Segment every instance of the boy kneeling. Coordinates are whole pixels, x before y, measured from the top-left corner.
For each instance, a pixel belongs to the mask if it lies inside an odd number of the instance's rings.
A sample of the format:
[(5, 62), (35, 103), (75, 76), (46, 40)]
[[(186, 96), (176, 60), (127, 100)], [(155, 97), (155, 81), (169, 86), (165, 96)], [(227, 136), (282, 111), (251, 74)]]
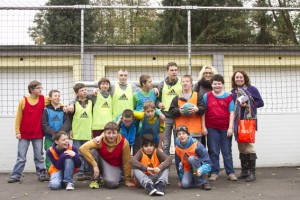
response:
[(163, 196), (164, 194), (164, 189), (168, 179), (169, 172), (169, 168), (172, 162), (171, 156), (168, 156), (161, 151), (156, 149), (154, 139), (151, 134), (145, 134), (142, 138), (142, 147), (134, 156), (131, 160), (131, 164), (136, 181), (137, 186), (142, 186), (146, 189), (150, 196), (155, 194)]
[(204, 175), (210, 172), (211, 168), (211, 162), (207, 151), (203, 145), (191, 136), (189, 132), (187, 127), (181, 124), (176, 130), (177, 137), (175, 144), (176, 144), (175, 151), (175, 158), (177, 173), (180, 180), (178, 187), (185, 189), (200, 186), (205, 190), (211, 190), (210, 186)]
[(50, 189), (56, 190), (62, 188), (62, 186), (66, 186), (66, 190), (74, 190), (73, 178), (73, 174), (77, 172), (79, 167), (81, 166), (81, 161), (78, 155), (78, 149), (70, 144), (69, 145), (69, 140), (66, 132), (62, 131), (58, 131), (53, 133), (53, 138), (52, 136), (54, 142), (51, 147), (47, 151), (47, 155), (50, 159), (52, 164), (50, 166), (49, 170), (49, 174), (51, 175), (50, 179), (49, 184)]

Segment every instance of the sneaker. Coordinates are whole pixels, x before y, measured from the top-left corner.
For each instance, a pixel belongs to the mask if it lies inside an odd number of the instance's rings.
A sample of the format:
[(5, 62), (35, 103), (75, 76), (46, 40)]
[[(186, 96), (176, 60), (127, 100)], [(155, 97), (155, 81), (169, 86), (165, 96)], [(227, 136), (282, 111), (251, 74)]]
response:
[(238, 180), (235, 174), (233, 173), (232, 173), (228, 175), (227, 179), (231, 181), (237, 181)]
[(155, 194), (157, 191), (157, 190), (154, 186), (154, 184), (149, 182), (149, 183), (146, 184), (146, 190), (147, 190), (149, 195), (151, 196)]
[(156, 185), (155, 185), (157, 190), (156, 194), (162, 196), (164, 195), (165, 182), (164, 184), (162, 181), (158, 181), (160, 182), (156, 183)]
[(211, 188), (211, 187), (209, 183), (205, 183), (202, 185), (202, 189), (207, 191), (212, 189)]
[(9, 183), (13, 183), (20, 182), (20, 180), (19, 179), (15, 179), (10, 177), (7, 182)]
[(70, 182), (68, 184), (67, 182), (66, 190), (74, 190), (74, 184)]
[(218, 175), (216, 174), (211, 174), (210, 178), (208, 179), (211, 181), (216, 181), (218, 179)]
[(98, 189), (99, 188), (99, 184), (97, 180), (95, 180), (91, 181), (91, 183), (89, 185), (90, 188), (93, 189)]

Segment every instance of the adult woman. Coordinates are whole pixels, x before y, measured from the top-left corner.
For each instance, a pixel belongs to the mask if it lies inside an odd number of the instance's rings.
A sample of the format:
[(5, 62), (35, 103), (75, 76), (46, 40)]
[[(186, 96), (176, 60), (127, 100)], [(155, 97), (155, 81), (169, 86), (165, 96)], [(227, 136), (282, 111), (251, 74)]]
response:
[(193, 90), (194, 91), (198, 92), (197, 93), (202, 95), (202, 96), (206, 93), (210, 91), (212, 91), (211, 82), (211, 78), (216, 74), (218, 74), (217, 70), (212, 66), (204, 66), (200, 71), (198, 75), (198, 80), (195, 84)]
[[(217, 70), (212, 66), (204, 66), (200, 71), (198, 75), (198, 80), (195, 84), (193, 90), (202, 96), (206, 93), (210, 91), (212, 91), (211, 82), (211, 78), (216, 74), (218, 74)], [(206, 147), (206, 138), (204, 135), (201, 139), (201, 143)]]
[[(257, 108), (264, 107), (264, 102), (259, 92), (255, 87), (250, 84), (250, 80), (246, 72), (239, 70), (234, 73), (231, 80), (232, 84), (232, 88), (231, 92), (235, 103), (234, 131), (237, 140), (238, 124), (238, 120), (249, 119), (256, 119), (257, 112)], [(247, 183), (256, 180), (255, 172), (256, 160), (257, 158), (253, 143), (242, 143), (238, 142), (238, 147), (240, 154), (239, 156), (241, 161), (241, 173), (240, 178), (246, 178)], [(237, 100), (241, 95), (246, 96), (250, 99), (244, 102), (241, 102)]]

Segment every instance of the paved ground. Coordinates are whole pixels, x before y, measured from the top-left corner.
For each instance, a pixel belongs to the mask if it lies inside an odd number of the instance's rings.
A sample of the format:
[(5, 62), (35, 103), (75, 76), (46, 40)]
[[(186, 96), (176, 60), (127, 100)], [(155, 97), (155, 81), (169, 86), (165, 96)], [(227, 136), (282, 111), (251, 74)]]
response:
[[(97, 189), (92, 190), (88, 188), (88, 182), (75, 182), (75, 191), (69, 191), (62, 190), (58, 191), (52, 191), (48, 189), (46, 182), (42, 183), (38, 182), (38, 181), (34, 174), (24, 174), (21, 183), (7, 184), (8, 173), (4, 173), (0, 174), (0, 199), (3, 200), (19, 199), (38, 200), (72, 199), (87, 200), (130, 200), (159, 199), (173, 200), (182, 199), (191, 200), (195, 199), (210, 200), (217, 200), (221, 199), (228, 200), (246, 200), (250, 199), (261, 200), (282, 200), (286, 199), (291, 200), (300, 200), (300, 167), (264, 168), (257, 169), (257, 181), (253, 183), (247, 183), (242, 180), (235, 182), (228, 181), (223, 171), (220, 173), (219, 180), (210, 184), (214, 188), (210, 191), (204, 191), (200, 189), (193, 189), (185, 190), (177, 188), (177, 179), (174, 167), (172, 167), (170, 175), (170, 185), (168, 185), (165, 192), (165, 196), (161, 197), (155, 196), (149, 197), (144, 189), (129, 188), (122, 185), (117, 189), (111, 190), (104, 188)], [(240, 171), (236, 170), (237, 175)]]

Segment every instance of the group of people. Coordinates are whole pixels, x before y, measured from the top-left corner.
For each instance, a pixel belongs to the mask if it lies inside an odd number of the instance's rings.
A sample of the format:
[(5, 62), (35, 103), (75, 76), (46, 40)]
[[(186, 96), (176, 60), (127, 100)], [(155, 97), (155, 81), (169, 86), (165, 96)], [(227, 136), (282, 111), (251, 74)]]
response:
[[(90, 180), (89, 187), (94, 188), (104, 185), (108, 188), (116, 188), (123, 180), (126, 186), (144, 187), (149, 195), (164, 195), (164, 188), (169, 183), (168, 176), (171, 163), (170, 151), (172, 132), (174, 136), (175, 156), (176, 168), (179, 180), (178, 187), (183, 188), (199, 187), (205, 190), (212, 190), (209, 181), (216, 181), (220, 170), (219, 159), (221, 151), (228, 180), (237, 181), (233, 166), (232, 151), (232, 136), (238, 137), (238, 121), (245, 119), (256, 119), (257, 108), (262, 107), (264, 103), (257, 89), (251, 85), (248, 75), (243, 71), (235, 71), (232, 77), (232, 89), (230, 93), (224, 90), (224, 79), (213, 66), (205, 66), (199, 73), (198, 80), (193, 88), (193, 81), (191, 75), (183, 75), (180, 80), (177, 75), (178, 67), (175, 62), (169, 62), (166, 67), (168, 76), (159, 84), (158, 88), (153, 88), (151, 76), (145, 75), (140, 76), (140, 88), (133, 84), (127, 83), (128, 71), (122, 68), (118, 72), (118, 83), (112, 86), (108, 78), (101, 78), (98, 83), (98, 88), (89, 93), (83, 83), (78, 83), (73, 87), (76, 97), (67, 107), (60, 100), (60, 92), (56, 90), (51, 90), (48, 97), (41, 94), (42, 86), (39, 81), (31, 81), (28, 85), (29, 95), (25, 96), (20, 100), (17, 113), (15, 130), (18, 141), (18, 150), (17, 161), (7, 183), (19, 182), (26, 163), (26, 156), (30, 141), (33, 146), (36, 171), (40, 181), (49, 181), (49, 188), (54, 189), (66, 188), (68, 190), (74, 190), (73, 175), (76, 174), (78, 181)], [(240, 178), (244, 178), (249, 182), (255, 180), (256, 155), (253, 143), (238, 142), (241, 164), (241, 171)], [(45, 161), (43, 155), (43, 145), (47, 155)], [(241, 96), (246, 96), (245, 101), (241, 101)]]

